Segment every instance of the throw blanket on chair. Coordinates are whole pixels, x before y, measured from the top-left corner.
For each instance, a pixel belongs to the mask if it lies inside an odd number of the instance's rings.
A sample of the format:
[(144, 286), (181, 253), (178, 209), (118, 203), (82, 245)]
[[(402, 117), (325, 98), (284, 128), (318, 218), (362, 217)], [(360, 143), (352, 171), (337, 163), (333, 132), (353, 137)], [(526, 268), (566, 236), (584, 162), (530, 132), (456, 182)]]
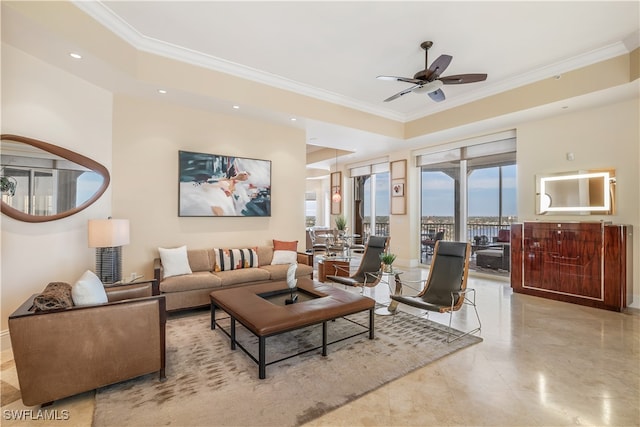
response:
[(71, 307), (74, 305), (72, 298), (71, 285), (64, 282), (51, 282), (46, 286), (45, 290), (34, 298), (33, 304), (36, 310), (44, 310), (57, 309)]

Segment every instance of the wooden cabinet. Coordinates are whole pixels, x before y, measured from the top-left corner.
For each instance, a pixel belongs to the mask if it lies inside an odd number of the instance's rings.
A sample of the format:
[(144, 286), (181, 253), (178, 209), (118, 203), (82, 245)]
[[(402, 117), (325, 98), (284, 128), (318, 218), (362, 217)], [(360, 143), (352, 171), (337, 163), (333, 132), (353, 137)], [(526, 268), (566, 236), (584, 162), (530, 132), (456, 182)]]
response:
[(515, 292), (527, 294), (618, 311), (622, 311), (631, 301), (632, 288), (631, 261), (632, 242), (631, 233), (631, 226), (607, 224), (599, 222), (526, 222), (521, 224), (513, 224), (511, 228), (512, 261), (511, 286)]

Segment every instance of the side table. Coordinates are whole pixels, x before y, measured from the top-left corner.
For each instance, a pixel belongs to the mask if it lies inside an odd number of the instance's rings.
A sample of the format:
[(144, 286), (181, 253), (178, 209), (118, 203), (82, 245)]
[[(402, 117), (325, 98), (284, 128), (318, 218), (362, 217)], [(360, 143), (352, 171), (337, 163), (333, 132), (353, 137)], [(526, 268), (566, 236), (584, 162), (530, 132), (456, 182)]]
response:
[(349, 277), (350, 259), (345, 257), (328, 257), (318, 256), (318, 280), (325, 283), (327, 275), (335, 275), (345, 277)]
[[(395, 285), (394, 295), (402, 295), (402, 283), (400, 279), (400, 275), (404, 272), (401, 270), (394, 269), (390, 272), (381, 273), (384, 275), (382, 276), (387, 275), (387, 277), (393, 276)], [(393, 315), (396, 313), (399, 302), (392, 300), (388, 306), (379, 308), (375, 310), (375, 314), (384, 316)], [(391, 292), (391, 285), (388, 279), (385, 282), (387, 283)]]

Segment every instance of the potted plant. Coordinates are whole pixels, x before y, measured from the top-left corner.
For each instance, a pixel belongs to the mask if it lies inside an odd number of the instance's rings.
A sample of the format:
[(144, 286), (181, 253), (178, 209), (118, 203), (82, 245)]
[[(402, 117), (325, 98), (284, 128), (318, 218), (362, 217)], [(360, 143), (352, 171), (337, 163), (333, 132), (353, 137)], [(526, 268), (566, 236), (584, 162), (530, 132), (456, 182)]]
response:
[(341, 231), (342, 232), (346, 231), (346, 227), (347, 223), (346, 218), (343, 216), (341, 215), (336, 217), (335, 222), (337, 230)]
[(383, 252), (385, 253), (380, 254), (380, 259), (383, 264), (383, 271), (386, 272), (392, 272), (392, 265), (396, 258), (396, 255), (392, 253), (388, 252)]

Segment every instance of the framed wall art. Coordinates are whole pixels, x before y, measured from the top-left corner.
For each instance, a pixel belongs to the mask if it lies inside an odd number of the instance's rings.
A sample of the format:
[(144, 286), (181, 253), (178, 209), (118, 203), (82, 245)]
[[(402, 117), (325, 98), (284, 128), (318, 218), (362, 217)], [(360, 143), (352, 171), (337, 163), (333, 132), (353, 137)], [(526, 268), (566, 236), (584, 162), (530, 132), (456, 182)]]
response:
[(179, 151), (179, 192), (178, 215), (182, 217), (199, 217), (218, 216), (241, 217), (271, 217), (271, 161), (240, 157), (182, 151)]
[(391, 214), (397, 214), (399, 215), (406, 214), (406, 200), (405, 189), (407, 174), (407, 160), (399, 160), (390, 162), (391, 188)]
[(392, 185), (392, 196), (395, 197), (399, 197), (404, 196), (404, 184), (402, 183), (397, 183)]

